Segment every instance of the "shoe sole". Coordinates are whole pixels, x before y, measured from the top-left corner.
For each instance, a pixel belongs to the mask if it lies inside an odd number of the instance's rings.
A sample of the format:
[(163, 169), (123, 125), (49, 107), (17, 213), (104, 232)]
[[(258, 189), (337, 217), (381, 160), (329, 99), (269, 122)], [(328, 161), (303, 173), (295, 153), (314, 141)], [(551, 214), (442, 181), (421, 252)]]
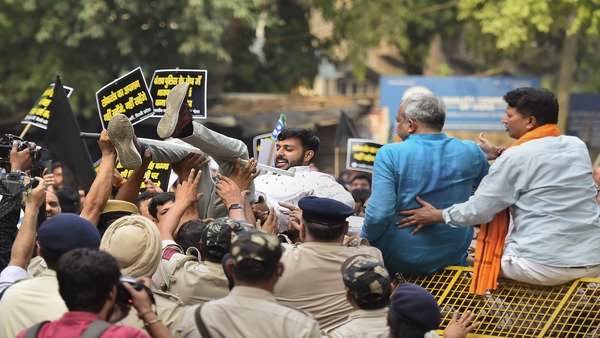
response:
[(184, 82), (179, 84), (172, 88), (167, 97), (166, 102), (166, 107), (164, 116), (160, 120), (157, 126), (157, 132), (158, 136), (164, 139), (171, 137), (173, 134), (179, 118), (179, 112), (183, 102), (187, 95), (189, 84)]
[(126, 169), (136, 169), (140, 167), (142, 162), (141, 156), (138, 152), (133, 142), (134, 130), (127, 116), (121, 114), (112, 117), (109, 123), (107, 131), (111, 142), (115, 148), (121, 165)]

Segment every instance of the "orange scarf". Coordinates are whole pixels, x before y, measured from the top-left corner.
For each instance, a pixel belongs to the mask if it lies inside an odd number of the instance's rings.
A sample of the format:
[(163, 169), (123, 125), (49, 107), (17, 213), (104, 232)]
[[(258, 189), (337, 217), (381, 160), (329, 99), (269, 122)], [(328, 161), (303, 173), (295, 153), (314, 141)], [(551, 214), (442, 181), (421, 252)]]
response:
[[(481, 225), (480, 231), (477, 237), (477, 244), (475, 253), (474, 270), (470, 288), (470, 292), (479, 295), (485, 295), (488, 290), (495, 290), (497, 287), (497, 281), (501, 266), (501, 259), (508, 230), (510, 214), (508, 209), (504, 209), (495, 215), (492, 221)], [(513, 143), (510, 147), (518, 146), (528, 141), (550, 136), (559, 136), (560, 132), (556, 124), (545, 124), (525, 134)]]

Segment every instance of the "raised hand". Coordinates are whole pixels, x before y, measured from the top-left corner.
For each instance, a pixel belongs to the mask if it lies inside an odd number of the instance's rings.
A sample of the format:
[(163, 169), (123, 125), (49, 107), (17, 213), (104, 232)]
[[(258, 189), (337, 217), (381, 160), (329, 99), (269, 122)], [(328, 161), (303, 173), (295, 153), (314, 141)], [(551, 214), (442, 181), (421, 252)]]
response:
[(258, 162), (254, 158), (250, 158), (250, 160), (243, 166), (241, 166), (241, 160), (242, 159), (238, 158), (232, 171), (229, 177), (238, 186), (240, 190), (247, 190), (250, 184), (260, 173), (260, 171), (256, 170)]

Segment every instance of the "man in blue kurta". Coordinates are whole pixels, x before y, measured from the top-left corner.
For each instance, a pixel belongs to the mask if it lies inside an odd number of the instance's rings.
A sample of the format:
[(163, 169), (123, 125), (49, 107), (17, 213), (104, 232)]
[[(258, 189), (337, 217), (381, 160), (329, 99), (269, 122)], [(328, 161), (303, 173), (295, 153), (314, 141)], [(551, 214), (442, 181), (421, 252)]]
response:
[(407, 275), (423, 273), (433, 273), (448, 265), (466, 265), (467, 250), (473, 237), (473, 228), (456, 228), (444, 223), (438, 223), (427, 228), (415, 235), (411, 235), (411, 230), (398, 228), (397, 223), (401, 217), (397, 215), (398, 211), (418, 208), (417, 196), (428, 201), (438, 208), (442, 209), (467, 200), (482, 179), (488, 172), (489, 164), (485, 156), (476, 143), (447, 137), (442, 131), (445, 120), (445, 106), (441, 99), (428, 94), (414, 94), (407, 97), (400, 105), (396, 119), (398, 135), (405, 141), (383, 146), (377, 153), (374, 165), (372, 195), (368, 202), (362, 234), (374, 246), (379, 248), (383, 254), (386, 267), (393, 273), (401, 273)]

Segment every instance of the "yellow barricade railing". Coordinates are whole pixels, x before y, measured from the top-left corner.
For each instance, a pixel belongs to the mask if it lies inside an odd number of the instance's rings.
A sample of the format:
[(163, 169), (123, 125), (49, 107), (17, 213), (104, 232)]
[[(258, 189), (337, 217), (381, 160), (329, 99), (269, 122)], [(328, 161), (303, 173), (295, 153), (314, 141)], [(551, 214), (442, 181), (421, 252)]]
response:
[(600, 278), (582, 278), (563, 285), (551, 287), (537, 286), (500, 278), (498, 289), (487, 293), (484, 297), (468, 293), (473, 269), (465, 267), (448, 267), (435, 274), (415, 276), (406, 280), (422, 286), (435, 296), (442, 311), (442, 329), (448, 325), (455, 309), (463, 313), (469, 309), (477, 315), (475, 321), (480, 321), (481, 325), (467, 337), (570, 337), (593, 338), (600, 337)]

